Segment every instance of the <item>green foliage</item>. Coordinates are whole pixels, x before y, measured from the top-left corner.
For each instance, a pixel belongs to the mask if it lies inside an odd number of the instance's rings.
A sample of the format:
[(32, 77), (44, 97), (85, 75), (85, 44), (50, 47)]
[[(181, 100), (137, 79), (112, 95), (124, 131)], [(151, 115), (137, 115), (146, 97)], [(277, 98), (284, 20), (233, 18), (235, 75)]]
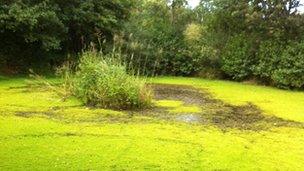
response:
[(296, 43), (297, 42), (292, 42), (282, 45), (281, 42), (277, 42), (272, 40), (273, 41), (266, 41), (261, 43), (259, 48), (259, 52), (257, 54), (258, 59), (259, 59), (257, 64), (254, 68), (255, 75), (259, 76), (265, 81), (281, 88), (303, 88), (304, 82), (303, 72), (304, 73), (303, 67), (303, 63), (304, 45), (302, 42)]
[(85, 52), (82, 56), (79, 63), (75, 73), (72, 77), (68, 77), (68, 82), (72, 82), (72, 86), (68, 86), (71, 90), (73, 94), (84, 102), (84, 103), (88, 105), (106, 108), (125, 109), (141, 108), (149, 106), (151, 103), (151, 92), (146, 86), (144, 80), (136, 76), (128, 75), (126, 71), (126, 67), (120, 63), (117, 59), (110, 55), (105, 55), (101, 53), (93, 52)]
[[(111, 40), (114, 33), (121, 29), (123, 21), (128, 17), (128, 10), (132, 2), (125, 0), (119, 0), (115, 1), (109, 0), (92, 0), (88, 1), (76, 0), (44, 0), (40, 1), (28, 0), (24, 1), (16, 0), (5, 0), (0, 2), (0, 47), (0, 55), (4, 57), (3, 65), (8, 67), (20, 66), (26, 69), (33, 66), (34, 63), (43, 64), (56, 65), (65, 59), (64, 56), (68, 53), (76, 54), (93, 42), (97, 44), (99, 40), (107, 39)], [(61, 55), (57, 58), (57, 54)]]
[[(17, 38), (22, 38), (25, 43), (40, 42), (43, 49), (48, 50), (52, 49), (56, 49), (60, 47), (60, 38), (63, 34), (65, 30), (63, 24), (58, 17), (56, 13), (56, 8), (48, 5), (46, 1), (39, 3), (25, 3), (20, 1), (13, 3), (11, 2), (8, 4), (5, 3), (1, 5), (1, 9), (2, 7), (0, 18), (2, 22), (0, 26), (2, 31), (1, 37), (5, 33), (11, 34), (15, 33)], [(9, 38), (14, 38), (13, 36)]]
[(223, 51), (222, 56), (222, 69), (225, 73), (231, 77), (236, 80), (241, 80), (251, 76), (252, 72), (251, 66), (253, 65), (254, 61), (254, 57), (252, 53), (252, 44), (249, 40), (248, 41), (244, 35), (237, 35), (229, 40), (226, 45), (226, 46)]
[(281, 59), (278, 65), (278, 69), (274, 71), (273, 75), (273, 79), (277, 85), (278, 84), (281, 87), (285, 87), (303, 88), (304, 86), (304, 42), (300, 42), (298, 43), (290, 43), (283, 52), (281, 58)]
[(254, 66), (254, 74), (261, 78), (265, 81), (269, 82), (273, 82), (272, 77), (275, 70), (277, 70), (279, 62), (281, 61), (282, 51), (283, 51), (285, 47), (280, 43), (278, 41), (274, 41), (270, 40), (272, 41), (265, 41), (261, 43), (257, 54), (258, 60), (257, 64), (258, 65)]
[(184, 32), (185, 41), (189, 44), (193, 45), (199, 42), (200, 42), (200, 41), (202, 37), (202, 30), (199, 24), (192, 23), (190, 24), (186, 27), (186, 28)]
[[(131, 14), (130, 21), (126, 23), (125, 35), (127, 35), (126, 41), (124, 45), (124, 51), (129, 54), (133, 54), (132, 59), (128, 59), (133, 62), (133, 67), (141, 71), (141, 73), (149, 75), (191, 75), (197, 72), (200, 67), (200, 49), (196, 50), (189, 46), (190, 44), (188, 38), (184, 38), (189, 35), (186, 27), (195, 20), (194, 13), (192, 10), (187, 8), (184, 0), (180, 1), (174, 1), (168, 4), (166, 0), (161, 1), (138, 1), (134, 10)], [(197, 31), (199, 26), (195, 25), (197, 27), (193, 30)]]
[(230, 0), (216, 0), (212, 1), (208, 0), (202, 0), (202, 6), (208, 4), (209, 8), (210, 12), (203, 16), (204, 19), (206, 19), (207, 24), (211, 29), (213, 34), (221, 34), (221, 31), (225, 33), (225, 38), (228, 38), (233, 35), (241, 32), (245, 32), (246, 34), (251, 36), (255, 35), (254, 37), (259, 40), (272, 39), (288, 40), (290, 39), (295, 40), (299, 40), (301, 37), (301, 33), (303, 30), (303, 28), (298, 26), (304, 25), (303, 16), (297, 12), (297, 9), (301, 4), (299, 0), (284, 0), (280, 1), (274, 0), (263, 1), (259, 0), (246, 1)]
[[(264, 1), (256, 0), (250, 1), (224, 0), (202, 0), (200, 5), (197, 9), (203, 20), (202, 25), (208, 30), (207, 35), (213, 39), (209, 39), (209, 45), (216, 49), (220, 53), (222, 61), (221, 69), (231, 78), (237, 80), (250, 79), (250, 77), (255, 77), (264, 82), (270, 84), (284, 84), (285, 87), (300, 87), (300, 80), (295, 81), (296, 75), (294, 72), (300, 72), (299, 70), (295, 71), (289, 70), (287, 73), (287, 68), (282, 69), (283, 63), (288, 63), (290, 68), (299, 68), (297, 63), (289, 61), (294, 59), (291, 54), (287, 60), (288, 52), (283, 52), (288, 43), (286, 42), (301, 42), (304, 25), (303, 14), (297, 12), (297, 8), (302, 5), (299, 0), (286, 0), (278, 1), (274, 0)], [(291, 72), (294, 78), (290, 78)], [(234, 36), (241, 34), (241, 36)]]
[(219, 58), (218, 51), (210, 45), (209, 38), (207, 33), (206, 28), (202, 27), (198, 24), (194, 23), (190, 23), (186, 28), (184, 32), (184, 39), (185, 45), (190, 54), (189, 56), (193, 59), (192, 66), (192, 70), (193, 70), (195, 74), (199, 73), (203, 70), (205, 71), (218, 70), (219, 64)]
[(302, 73), (297, 69), (288, 70), (284, 65), (288, 62), (289, 68), (299, 68), (297, 63), (292, 60), (296, 56), (289, 55), (291, 47), (287, 47), (288, 52), (283, 52), (287, 45), (303, 41), (304, 23), (303, 15), (296, 10), (301, 6), (300, 0), (249, 0), (242, 1), (236, 0), (201, 0), (200, 5), (194, 9), (188, 8), (186, 0), (143, 0), (139, 1), (131, 0), (92, 0), (88, 1), (78, 0), (44, 0), (40, 1), (28, 0), (2, 0), (0, 4), (0, 57), (0, 72), (13, 73), (18, 70), (27, 70), (33, 67), (37, 69), (55, 68), (66, 60), (76, 60), (71, 58), (66, 59), (67, 54), (76, 57), (78, 53), (92, 45), (102, 49), (105, 54), (109, 53), (113, 47), (123, 53), (127, 70), (134, 70), (141, 75), (174, 75), (185, 76), (198, 75), (210, 78), (225, 76), (230, 79), (241, 80), (255, 78), (258, 82), (285, 87), (303, 87), (296, 73)]

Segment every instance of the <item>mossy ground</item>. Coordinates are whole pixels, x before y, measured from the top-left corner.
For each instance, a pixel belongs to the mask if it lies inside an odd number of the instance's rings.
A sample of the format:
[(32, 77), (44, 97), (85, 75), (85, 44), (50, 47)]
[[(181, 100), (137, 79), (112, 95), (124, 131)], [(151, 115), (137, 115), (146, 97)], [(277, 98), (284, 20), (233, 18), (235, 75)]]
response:
[[(304, 94), (299, 92), (285, 91), (265, 87), (246, 85), (228, 82), (185, 78), (155, 78), (150, 82), (166, 84), (179, 84), (192, 85), (198, 88), (208, 89), (210, 95), (222, 100), (227, 103), (220, 103), (210, 97), (206, 98), (191, 98), (186, 95), (157, 99), (156, 105), (162, 107), (153, 111), (160, 113), (155, 115), (145, 114), (141, 112), (127, 112), (87, 108), (74, 98), (63, 101), (53, 93), (45, 89), (27, 89), (25, 78), (1, 78), (0, 87), (0, 170), (120, 170), (141, 170), (145, 169), (154, 170), (300, 170), (304, 168), (304, 130), (301, 126), (304, 121), (304, 107), (303, 102)], [(185, 122), (158, 117), (161, 114), (177, 116), (187, 114), (212, 117), (203, 117), (203, 122)], [(254, 114), (254, 121), (241, 123), (247, 125), (254, 125), (254, 127), (239, 127), (235, 121), (240, 122)], [(260, 127), (267, 127), (267, 129), (250, 129)], [(242, 117), (234, 115), (244, 112)], [(287, 123), (279, 126), (275, 123)], [(237, 107), (232, 105), (247, 105)], [(207, 106), (200, 106), (203, 102)], [(247, 101), (253, 104), (248, 105)]]

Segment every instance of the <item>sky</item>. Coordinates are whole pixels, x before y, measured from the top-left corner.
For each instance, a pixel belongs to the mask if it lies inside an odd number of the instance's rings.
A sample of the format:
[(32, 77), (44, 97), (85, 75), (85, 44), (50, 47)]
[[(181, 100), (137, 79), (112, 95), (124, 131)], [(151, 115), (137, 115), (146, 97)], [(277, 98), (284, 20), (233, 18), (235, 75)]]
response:
[[(197, 6), (199, 4), (200, 0), (188, 0), (189, 5), (193, 8)], [(303, 6), (298, 9), (301, 13), (304, 13), (304, 6)], [(304, 0), (300, 0), (302, 4), (304, 4)]]
[(188, 0), (189, 5), (194, 8), (195, 7), (199, 4), (200, 0)]

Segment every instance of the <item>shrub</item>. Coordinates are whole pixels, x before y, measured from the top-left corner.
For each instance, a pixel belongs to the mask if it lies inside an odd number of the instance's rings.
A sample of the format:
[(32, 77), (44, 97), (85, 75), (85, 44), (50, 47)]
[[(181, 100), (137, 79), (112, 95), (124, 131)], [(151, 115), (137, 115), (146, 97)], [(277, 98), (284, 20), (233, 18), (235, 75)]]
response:
[(271, 41), (266, 41), (261, 43), (258, 51), (257, 56), (258, 59), (257, 64), (254, 68), (254, 74), (259, 77), (268, 82), (272, 82), (272, 76), (274, 72), (278, 67), (278, 65), (281, 59), (283, 48), (284, 50), (284, 46), (281, 44), (273, 40)]
[(188, 45), (189, 44), (195, 44), (199, 43), (202, 37), (202, 29), (200, 25), (199, 24), (191, 23), (192, 24), (188, 24), (183, 34), (184, 34), (184, 38)]
[(222, 72), (217, 68), (206, 67), (202, 69), (201, 69), (199, 73), (196, 76), (203, 78), (210, 79), (219, 79), (223, 78)]
[(151, 103), (151, 92), (146, 86), (144, 80), (136, 76), (127, 74), (125, 65), (121, 64), (120, 60), (114, 57), (121, 54), (116, 54), (112, 53), (108, 55), (103, 54), (90, 51), (83, 53), (79, 63), (74, 74), (70, 77), (66, 77), (67, 79), (66, 83), (70, 83), (72, 82), (71, 86), (67, 86), (72, 92), (74, 96), (75, 96), (82, 100), (85, 104), (98, 107), (120, 109), (130, 109), (148, 107)]
[(169, 74), (181, 76), (186, 76), (193, 75), (197, 73), (201, 70), (203, 58), (202, 54), (201, 54), (199, 49), (194, 47), (181, 47), (177, 52), (171, 51), (171, 57), (168, 63), (169, 69), (171, 70), (167, 69), (167, 74)]
[[(196, 74), (202, 66), (202, 61), (204, 57), (201, 51), (201, 47), (196, 45), (189, 45), (182, 39), (182, 35), (172, 35), (168, 36), (164, 36), (162, 41), (160, 40), (159, 44), (145, 44), (144, 42), (130, 43), (125, 44), (124, 53), (133, 54), (126, 57), (126, 62), (132, 66), (130, 67), (138, 71), (144, 75), (170, 75), (187, 76)], [(127, 52), (125, 49), (128, 49)]]
[(279, 87), (288, 88), (290, 87), (295, 88), (303, 88), (304, 86), (304, 40), (303, 42), (297, 43), (293, 43), (289, 44), (283, 52), (281, 58), (281, 59), (278, 65), (278, 69), (275, 70), (272, 76), (272, 77), (275, 82)]
[(252, 74), (252, 69), (251, 69), (254, 63), (253, 47), (251, 41), (243, 35), (238, 35), (233, 37), (227, 42), (227, 43), (224, 49), (223, 50), (221, 57), (221, 61), (222, 69), (226, 74), (236, 80), (242, 80), (248, 77)]

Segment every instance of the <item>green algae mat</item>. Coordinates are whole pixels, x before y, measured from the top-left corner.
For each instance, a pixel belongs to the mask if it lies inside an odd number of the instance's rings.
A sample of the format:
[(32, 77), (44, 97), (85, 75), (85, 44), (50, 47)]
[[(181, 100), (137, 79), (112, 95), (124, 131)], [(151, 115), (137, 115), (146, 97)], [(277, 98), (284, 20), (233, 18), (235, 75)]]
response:
[[(1, 78), (0, 83), (0, 170), (303, 170), (304, 163), (304, 93), (300, 92), (278, 90), (273, 88), (221, 81), (216, 81), (188, 78), (161, 77), (150, 79), (151, 85), (155, 93), (155, 104), (153, 108), (142, 111), (116, 111), (104, 109), (96, 109), (83, 106), (80, 102), (73, 98), (63, 101), (54, 93), (43, 87), (32, 87), (27, 84), (27, 78)], [(50, 81), (61, 81), (56, 79), (50, 79)]]

